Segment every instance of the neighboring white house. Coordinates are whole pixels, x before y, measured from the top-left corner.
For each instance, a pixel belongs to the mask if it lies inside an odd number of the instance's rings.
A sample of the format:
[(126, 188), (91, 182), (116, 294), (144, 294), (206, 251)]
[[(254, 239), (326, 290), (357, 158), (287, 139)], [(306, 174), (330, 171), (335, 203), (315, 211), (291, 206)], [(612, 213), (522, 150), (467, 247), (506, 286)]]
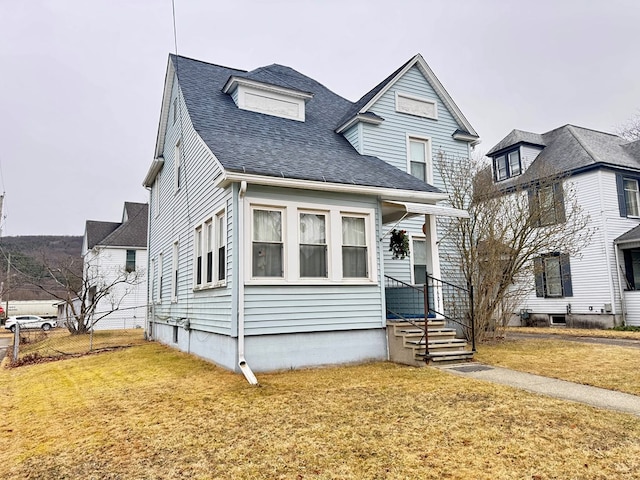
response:
[[(82, 252), (84, 266), (85, 284), (99, 290), (105, 285), (114, 284), (107, 295), (100, 299), (94, 315), (95, 329), (120, 329), (144, 327), (146, 314), (147, 258), (148, 204), (125, 202), (121, 222), (105, 222), (88, 220), (86, 224)], [(131, 281), (119, 282), (123, 277), (128, 277)]]
[[(476, 133), (420, 55), (416, 55), (354, 103), (335, 94), (316, 81), (288, 67), (274, 64), (247, 72), (174, 55), (169, 56), (155, 155), (143, 184), (150, 189), (149, 258), (150, 263), (148, 336), (247, 375), (248, 366), (257, 371), (388, 358), (386, 331), (387, 321), (385, 273), (408, 283), (424, 283), (427, 273), (440, 277), (442, 270), (436, 216), (463, 216), (467, 213), (438, 204), (448, 198), (431, 158), (438, 151), (468, 158), (472, 146), (479, 141)], [(393, 228), (406, 229), (411, 237), (411, 255), (403, 260), (391, 260), (388, 235)]]
[[(529, 280), (531, 292), (522, 303), (517, 314), (528, 322), (540, 324), (595, 328), (607, 328), (623, 322), (629, 325), (640, 325), (640, 227), (640, 200), (638, 184), (640, 177), (640, 141), (630, 142), (618, 136), (571, 125), (566, 125), (543, 134), (514, 130), (486, 154), (491, 158), (494, 182), (507, 185), (515, 181), (523, 181), (535, 187), (536, 179), (532, 171), (548, 171), (551, 166), (558, 172), (567, 175), (563, 181), (573, 187), (579, 204), (589, 219), (589, 226), (595, 232), (587, 246), (577, 255), (569, 256), (561, 252), (551, 252), (536, 259), (535, 272)], [(564, 221), (565, 198), (556, 198), (558, 206), (552, 216), (558, 223)], [(553, 195), (559, 194), (564, 189), (557, 189)], [(549, 205), (554, 204), (549, 193)]]

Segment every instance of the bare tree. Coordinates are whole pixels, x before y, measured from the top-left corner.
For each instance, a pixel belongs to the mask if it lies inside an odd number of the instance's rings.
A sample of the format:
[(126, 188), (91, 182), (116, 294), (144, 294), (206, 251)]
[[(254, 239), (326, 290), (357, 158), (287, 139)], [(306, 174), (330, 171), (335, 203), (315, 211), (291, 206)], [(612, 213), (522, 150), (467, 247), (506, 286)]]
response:
[[(70, 256), (63, 260), (52, 262), (42, 257), (42, 275), (38, 278), (31, 276), (26, 280), (64, 303), (65, 319), (65, 325), (71, 334), (83, 334), (88, 332), (101, 320), (114, 312), (119, 310), (123, 301), (144, 279), (145, 272), (140, 270), (128, 271), (124, 267), (113, 267), (106, 270), (104, 266), (100, 267), (101, 251), (84, 259)], [(53, 282), (42, 282), (44, 276), (53, 279)]]
[(477, 341), (501, 332), (525, 296), (534, 289), (535, 259), (553, 252), (577, 256), (594, 233), (589, 227), (589, 218), (578, 203), (572, 182), (566, 174), (543, 169), (537, 166), (512, 182), (494, 182), (488, 162), (481, 156), (470, 159), (451, 156), (442, 151), (435, 154), (435, 163), (442, 177), (452, 207), (467, 210), (471, 219), (447, 219), (443, 226), (449, 241), (453, 246), (451, 261), (457, 261), (465, 281), (474, 287), (474, 311)]
[(616, 128), (616, 133), (627, 140), (632, 141), (640, 140), (640, 111), (631, 118)]

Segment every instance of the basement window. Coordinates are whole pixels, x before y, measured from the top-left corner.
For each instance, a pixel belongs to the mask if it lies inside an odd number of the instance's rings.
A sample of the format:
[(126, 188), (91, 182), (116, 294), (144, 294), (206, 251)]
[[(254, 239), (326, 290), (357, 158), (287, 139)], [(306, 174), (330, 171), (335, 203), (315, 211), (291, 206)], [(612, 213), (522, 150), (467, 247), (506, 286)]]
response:
[(550, 315), (550, 324), (553, 326), (566, 326), (566, 319), (565, 315)]

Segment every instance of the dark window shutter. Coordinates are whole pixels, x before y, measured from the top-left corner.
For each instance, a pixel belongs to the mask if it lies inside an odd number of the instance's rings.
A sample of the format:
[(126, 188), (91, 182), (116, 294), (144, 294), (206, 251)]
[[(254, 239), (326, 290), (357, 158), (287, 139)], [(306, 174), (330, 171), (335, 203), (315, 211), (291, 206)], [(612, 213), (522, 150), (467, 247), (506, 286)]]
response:
[(544, 274), (543, 257), (539, 257), (534, 259), (534, 269), (535, 281), (536, 297), (544, 297), (544, 279), (543, 272)]
[(538, 227), (540, 223), (537, 201), (537, 189), (534, 187), (530, 187), (532, 188), (527, 189), (528, 203), (529, 214), (533, 225)]
[(560, 266), (562, 282), (563, 296), (565, 297), (569, 297), (573, 296), (570, 263), (569, 255), (563, 254), (560, 257)]
[(621, 217), (627, 217), (625, 197), (624, 192), (623, 177), (620, 173), (616, 175), (616, 180), (618, 199), (619, 209)]
[(555, 183), (553, 189), (554, 193), (554, 201), (556, 212), (556, 217), (557, 223), (563, 223), (566, 221), (565, 206), (564, 199), (563, 182)]

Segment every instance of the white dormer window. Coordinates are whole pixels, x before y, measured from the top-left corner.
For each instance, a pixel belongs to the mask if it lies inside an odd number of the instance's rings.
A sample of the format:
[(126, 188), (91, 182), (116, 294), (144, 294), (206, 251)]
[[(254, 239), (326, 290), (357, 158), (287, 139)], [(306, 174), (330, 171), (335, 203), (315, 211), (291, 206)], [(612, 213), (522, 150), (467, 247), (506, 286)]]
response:
[(520, 175), (522, 172), (522, 167), (519, 148), (496, 157), (494, 157), (494, 177), (496, 181), (505, 180)]
[(231, 77), (223, 89), (223, 92), (231, 94), (238, 107), (242, 109), (274, 116), (305, 122), (305, 102), (313, 96), (309, 93), (285, 88), (236, 77)]
[(417, 116), (437, 120), (437, 104), (435, 101), (425, 98), (398, 92), (396, 92), (396, 111), (398, 112)]

